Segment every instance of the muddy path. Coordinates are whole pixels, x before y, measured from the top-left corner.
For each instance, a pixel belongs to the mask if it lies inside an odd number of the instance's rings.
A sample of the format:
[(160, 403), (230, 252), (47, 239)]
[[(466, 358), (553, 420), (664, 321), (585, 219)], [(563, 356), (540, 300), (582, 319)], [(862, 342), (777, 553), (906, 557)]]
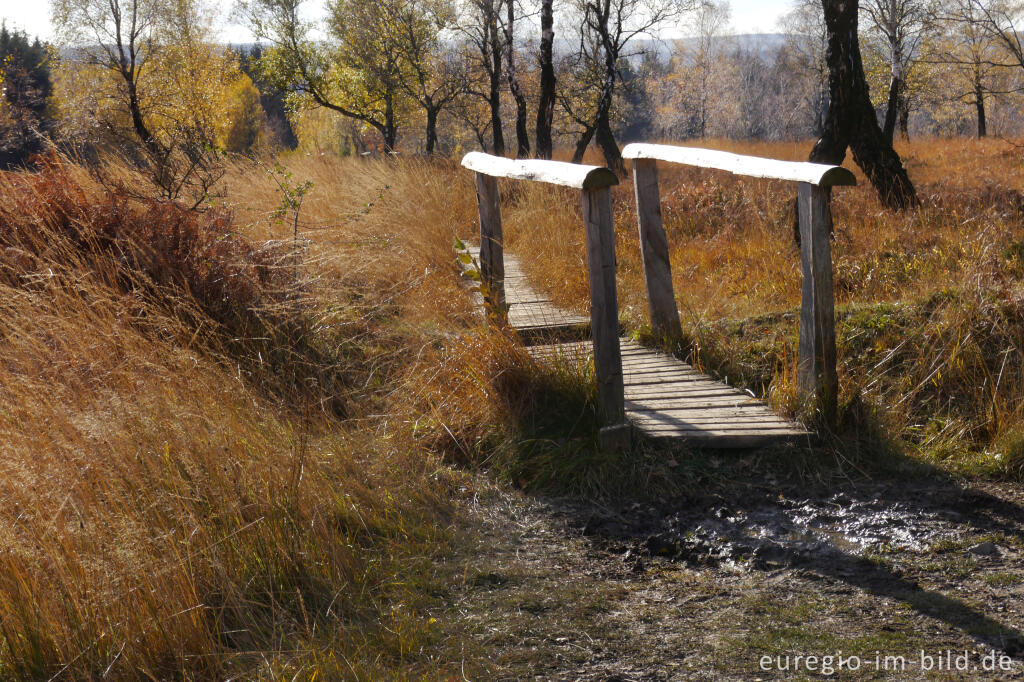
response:
[(600, 506), (558, 499), (537, 499), (494, 488), (476, 498), (466, 512), (480, 534), (448, 617), (461, 623), (453, 639), (469, 657), (491, 662), (466, 674), (469, 679), (631, 680), (878, 679), (1024, 679), (1024, 495), (1015, 486), (965, 486), (949, 482), (908, 484), (893, 481), (811, 493), (760, 485), (743, 485), (682, 499)]

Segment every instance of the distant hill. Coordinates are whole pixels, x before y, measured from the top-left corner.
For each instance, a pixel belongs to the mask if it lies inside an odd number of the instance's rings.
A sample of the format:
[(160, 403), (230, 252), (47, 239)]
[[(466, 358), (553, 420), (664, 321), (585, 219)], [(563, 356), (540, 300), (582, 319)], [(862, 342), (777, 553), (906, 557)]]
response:
[[(757, 34), (743, 34), (722, 36), (717, 39), (726, 52), (731, 52), (738, 49), (754, 53), (766, 60), (773, 60), (775, 55), (788, 39), (790, 35), (782, 33), (761, 33)], [(639, 39), (631, 45), (630, 51), (634, 56), (630, 59), (635, 61), (641, 58), (643, 53), (655, 53), (659, 60), (666, 61), (671, 57), (676, 45), (680, 45), (686, 48), (695, 48), (698, 44), (698, 38), (661, 39)]]

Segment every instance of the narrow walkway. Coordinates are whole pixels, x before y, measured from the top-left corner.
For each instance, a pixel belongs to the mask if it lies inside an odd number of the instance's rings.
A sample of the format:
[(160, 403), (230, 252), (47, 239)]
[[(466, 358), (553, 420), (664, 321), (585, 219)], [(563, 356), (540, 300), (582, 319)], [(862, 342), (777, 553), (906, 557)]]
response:
[[(698, 447), (719, 449), (761, 447), (782, 442), (805, 441), (811, 434), (800, 425), (780, 418), (764, 402), (697, 371), (690, 365), (668, 354), (646, 348), (627, 338), (620, 338), (625, 394), (626, 416), (636, 428), (651, 439), (682, 439)], [(592, 342), (583, 340), (589, 333), (589, 318), (559, 308), (529, 286), (517, 257), (506, 252), (504, 256), (506, 301), (509, 305), (509, 323), (528, 343), (542, 341), (541, 345), (529, 345), (529, 352), (536, 358), (550, 362), (581, 363), (592, 355)], [(471, 253), (478, 258), (478, 250), (472, 247)]]

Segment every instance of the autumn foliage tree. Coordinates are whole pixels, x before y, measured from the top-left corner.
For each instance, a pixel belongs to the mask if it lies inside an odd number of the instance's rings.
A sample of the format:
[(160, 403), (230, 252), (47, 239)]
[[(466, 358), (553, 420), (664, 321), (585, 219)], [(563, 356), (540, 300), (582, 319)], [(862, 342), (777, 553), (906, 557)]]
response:
[[(457, 66), (444, 51), (440, 37), (455, 21), (452, 6), (445, 0), (329, 0), (327, 20), (320, 28), (302, 18), (302, 0), (241, 0), (237, 9), (257, 37), (270, 41), (259, 61), (260, 74), (268, 83), (293, 93), (292, 107), (322, 107), (349, 118), (377, 131), (387, 152), (397, 149), (401, 128), (410, 121), (416, 108), (422, 108), (427, 122), (427, 144), (432, 152), (437, 139), (436, 129), (439, 113), (454, 100), (461, 86)], [(313, 38), (318, 27), (325, 31), (325, 40)]]
[(241, 72), (236, 56), (218, 46), (212, 28), (213, 12), (198, 0), (53, 0), (54, 20), (58, 34), (73, 55), (62, 64), (54, 103), (68, 124), (64, 129), (88, 145), (113, 144), (146, 171), (161, 198), (186, 200), (194, 209), (203, 204), (224, 170), (217, 148), (229, 147), (236, 149), (255, 141), (259, 124), (258, 95), (249, 79)]

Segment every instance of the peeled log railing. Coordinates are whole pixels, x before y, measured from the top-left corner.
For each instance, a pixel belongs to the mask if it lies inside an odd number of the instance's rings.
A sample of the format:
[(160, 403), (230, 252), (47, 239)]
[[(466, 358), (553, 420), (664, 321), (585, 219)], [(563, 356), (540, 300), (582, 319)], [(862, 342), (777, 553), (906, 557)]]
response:
[(788, 162), (703, 149), (651, 144), (629, 144), (622, 151), (623, 158), (632, 159), (640, 238), (652, 328), (655, 334), (668, 338), (680, 338), (681, 329), (672, 283), (667, 238), (662, 221), (657, 168), (657, 161), (721, 170), (740, 175), (797, 182), (801, 259), (803, 277), (798, 366), (798, 390), (807, 398), (813, 400), (827, 423), (834, 424), (837, 410), (838, 387), (837, 383), (833, 279), (829, 227), (831, 186), (856, 185), (855, 175), (843, 167), (802, 162)]
[[(640, 240), (652, 328), (662, 338), (680, 338), (681, 327), (673, 289), (667, 237), (662, 222), (657, 160), (725, 171), (740, 175), (797, 182), (803, 282), (798, 365), (798, 390), (808, 399), (813, 399), (827, 423), (834, 423), (838, 398), (832, 269), (829, 227), (830, 187), (857, 184), (853, 173), (841, 167), (809, 163), (788, 162), (703, 149), (647, 144), (629, 144), (623, 150), (623, 158), (632, 158)], [(481, 232), (480, 249), (481, 279), (495, 308), (505, 310), (502, 228), (497, 178), (539, 181), (581, 190), (591, 297), (591, 323), (599, 412), (605, 426), (600, 430), (603, 447), (622, 448), (630, 443), (630, 429), (626, 420), (621, 350), (619, 340), (614, 233), (610, 187), (619, 183), (615, 174), (606, 168), (542, 160), (512, 160), (473, 151), (464, 157), (461, 165), (475, 172)]]
[(477, 195), (481, 230), (480, 251), (481, 279), (489, 291), (492, 304), (500, 310), (504, 307), (504, 264), (501, 217), (497, 181), (498, 177), (543, 182), (581, 190), (591, 297), (590, 310), (595, 369), (598, 388), (598, 409), (604, 426), (601, 430), (602, 446), (611, 449), (626, 447), (630, 439), (630, 429), (625, 417), (624, 390), (619, 334), (615, 263), (615, 242), (610, 187), (618, 184), (618, 177), (607, 168), (543, 160), (512, 160), (472, 151), (463, 158), (461, 165), (476, 172)]

